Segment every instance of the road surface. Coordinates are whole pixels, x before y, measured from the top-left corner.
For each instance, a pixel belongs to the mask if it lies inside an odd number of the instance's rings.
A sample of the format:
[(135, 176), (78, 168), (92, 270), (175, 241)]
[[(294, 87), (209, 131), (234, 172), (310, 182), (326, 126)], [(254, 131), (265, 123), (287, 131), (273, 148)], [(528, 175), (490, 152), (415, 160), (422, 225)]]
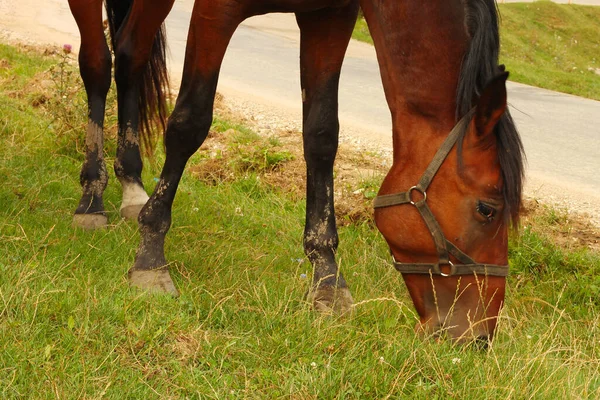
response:
[[(528, 161), (526, 193), (530, 196), (577, 211), (589, 213), (600, 226), (600, 191), (600, 102), (585, 99), (509, 82), (509, 103), (525, 144)], [(224, 61), (218, 90), (234, 102), (250, 104), (259, 112), (299, 121), (301, 108), (298, 57), (299, 34), (292, 15), (274, 14), (249, 19), (236, 31)], [(371, 46), (352, 41), (343, 69), (340, 88), (340, 116), (343, 136), (355, 138), (378, 148), (389, 149), (391, 144), (391, 125), (389, 113), (384, 98), (374, 51)], [(78, 47), (78, 33), (65, 0), (0, 0), (0, 29), (11, 38), (60, 45), (70, 43)], [(181, 73), (185, 41), (193, 0), (178, 0), (167, 22), (172, 74), (176, 82)], [(600, 2), (588, 0), (588, 4)]]

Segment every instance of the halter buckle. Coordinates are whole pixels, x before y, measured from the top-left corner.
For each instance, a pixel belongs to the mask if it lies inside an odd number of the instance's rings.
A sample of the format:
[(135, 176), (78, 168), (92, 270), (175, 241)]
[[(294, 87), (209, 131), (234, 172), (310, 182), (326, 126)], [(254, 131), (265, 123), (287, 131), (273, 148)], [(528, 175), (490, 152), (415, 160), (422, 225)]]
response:
[[(427, 197), (427, 193), (423, 190), (417, 186), (412, 186), (408, 191), (408, 195), (409, 201), (411, 205), (416, 205), (416, 203), (422, 201), (426, 201)], [(420, 200), (413, 201), (412, 195), (413, 191), (417, 191), (421, 194), (423, 198)]]

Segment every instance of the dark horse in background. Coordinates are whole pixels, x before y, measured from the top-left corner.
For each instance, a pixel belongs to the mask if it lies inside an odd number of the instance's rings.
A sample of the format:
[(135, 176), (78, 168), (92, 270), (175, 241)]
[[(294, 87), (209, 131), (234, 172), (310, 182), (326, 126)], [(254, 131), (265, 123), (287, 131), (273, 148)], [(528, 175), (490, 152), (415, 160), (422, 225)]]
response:
[[(148, 200), (141, 178), (142, 162), (140, 151), (140, 140), (145, 142), (147, 149), (151, 150), (153, 141), (151, 135), (155, 124), (163, 131), (166, 125), (166, 96), (168, 89), (168, 77), (166, 67), (165, 40), (163, 21), (165, 13), (170, 10), (172, 2), (120, 0), (105, 0), (113, 48), (115, 52), (115, 78), (118, 96), (118, 117), (119, 121), (117, 154), (114, 165), (115, 173), (122, 186), (123, 195), (120, 213), (125, 218), (137, 219), (139, 212)], [(108, 222), (103, 203), (103, 193), (109, 180), (103, 155), (103, 130), (106, 98), (111, 82), (112, 57), (106, 41), (102, 16), (102, 0), (69, 0), (69, 6), (78, 26), (81, 36), (79, 59), (80, 71), (88, 97), (88, 121), (86, 143), (86, 154), (80, 177), (83, 193), (74, 216), (74, 225), (88, 229), (93, 229), (105, 226)], [(143, 19), (138, 18), (143, 11)]]
[[(393, 122), (393, 163), (375, 202), (375, 222), (391, 249), (394, 265), (402, 274), (420, 318), (418, 328), (431, 333), (444, 332), (460, 342), (492, 337), (505, 294), (508, 230), (517, 220), (521, 202), (523, 159), (521, 142), (507, 109), (505, 83), (508, 75), (498, 63), (499, 41), (497, 8), (494, 0), (360, 0), (377, 52), (382, 79)], [(189, 31), (181, 89), (165, 133), (166, 160), (156, 189), (138, 216), (142, 240), (128, 278), (132, 286), (176, 294), (164, 254), (164, 240), (171, 223), (171, 211), (177, 187), (189, 157), (201, 146), (211, 126), (215, 93), (222, 59), (236, 27), (248, 17), (273, 12), (294, 12), (301, 32), (300, 52), (304, 150), (307, 167), (307, 198), (304, 249), (314, 268), (313, 287), (308, 296), (317, 310), (344, 312), (351, 308), (353, 300), (344, 277), (339, 273), (335, 258), (338, 241), (334, 212), (333, 167), (338, 145), (338, 85), (342, 63), (359, 10), (358, 0), (196, 0)], [(124, 188), (123, 209), (135, 210), (143, 200), (138, 132), (149, 112), (138, 112), (152, 92), (159, 95), (164, 74), (154, 56), (162, 51), (161, 25), (175, 0), (133, 0), (131, 5), (121, 4), (118, 16), (112, 0), (107, 2), (112, 29), (119, 108), (119, 149), (114, 169)], [(101, 154), (101, 134), (104, 100), (110, 77), (110, 56), (102, 35), (101, 0), (69, 0), (82, 34), (81, 71), (90, 101), (90, 127), (88, 131), (88, 152), (82, 175), (83, 197), (75, 218), (103, 216), (101, 197), (107, 179)], [(160, 100), (149, 105), (165, 117)]]

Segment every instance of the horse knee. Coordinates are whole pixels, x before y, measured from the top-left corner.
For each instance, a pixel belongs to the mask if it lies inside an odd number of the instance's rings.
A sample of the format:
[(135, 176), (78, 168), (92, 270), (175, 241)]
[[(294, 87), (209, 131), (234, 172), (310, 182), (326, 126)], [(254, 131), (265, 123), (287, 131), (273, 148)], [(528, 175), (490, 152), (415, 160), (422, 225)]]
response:
[(332, 164), (336, 156), (338, 147), (338, 143), (339, 123), (337, 117), (329, 118), (319, 116), (311, 120), (310, 118), (305, 122), (304, 135), (304, 152), (306, 162), (310, 164), (316, 162), (326, 162)]
[(115, 81), (118, 87), (124, 87), (141, 80), (146, 63), (149, 56), (149, 52), (143, 54), (139, 51), (134, 53), (133, 46), (130, 40), (118, 40), (115, 50)]
[(167, 155), (175, 153), (180, 154), (188, 158), (195, 153), (207, 137), (209, 131), (213, 120), (212, 112), (201, 111), (199, 115), (195, 115), (191, 107), (185, 107), (187, 108), (174, 110), (169, 120), (167, 130), (165, 136), (165, 144)]

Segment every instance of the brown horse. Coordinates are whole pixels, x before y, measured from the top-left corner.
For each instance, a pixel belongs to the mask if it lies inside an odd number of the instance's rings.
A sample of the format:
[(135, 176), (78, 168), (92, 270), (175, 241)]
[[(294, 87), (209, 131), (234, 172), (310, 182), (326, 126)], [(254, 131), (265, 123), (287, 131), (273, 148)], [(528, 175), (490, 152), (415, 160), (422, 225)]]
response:
[[(161, 25), (172, 4), (168, 2), (149, 2), (129, 0), (105, 0), (113, 48), (115, 55), (115, 79), (117, 86), (119, 126), (117, 156), (113, 167), (123, 189), (123, 196), (120, 212), (124, 218), (136, 218), (148, 198), (141, 181), (142, 161), (140, 153), (140, 135), (149, 151), (153, 145), (151, 135), (153, 124), (164, 130), (166, 118), (166, 100), (165, 91), (169, 88), (165, 60), (164, 29)], [(102, 0), (69, 0), (69, 6), (79, 28), (81, 39), (79, 58), (80, 71), (88, 98), (88, 123), (86, 135), (86, 154), (80, 177), (83, 193), (73, 219), (73, 225), (89, 229), (99, 228), (107, 224), (102, 195), (109, 179), (103, 155), (103, 130), (106, 98), (111, 82), (111, 55), (106, 42), (102, 17)]]
[[(375, 204), (375, 221), (390, 247), (396, 268), (402, 273), (420, 318), (419, 328), (432, 333), (444, 332), (458, 341), (491, 338), (504, 297), (507, 271), (507, 239), (509, 223), (516, 221), (520, 207), (523, 170), (522, 144), (506, 107), (506, 74), (498, 64), (499, 38), (495, 0), (471, 0), (391, 1), (359, 0), (361, 6), (374, 39), (386, 96), (393, 117), (393, 164), (384, 181)], [(304, 248), (315, 270), (310, 298), (316, 309), (343, 312), (351, 308), (352, 300), (346, 281), (339, 272), (335, 258), (338, 243), (333, 200), (333, 167), (338, 145), (338, 86), (341, 66), (359, 9), (358, 0), (195, 0), (189, 34), (180, 94), (165, 134), (166, 161), (157, 187), (140, 214), (141, 243), (128, 279), (133, 286), (176, 294), (164, 254), (164, 240), (171, 223), (171, 208), (186, 162), (204, 141), (211, 125), (214, 99), (221, 63), (230, 39), (239, 24), (248, 17), (271, 12), (294, 12), (301, 32), (301, 73), (304, 151), (307, 164), (307, 200)], [(174, 0), (164, 0), (158, 8), (153, 0), (135, 0), (133, 10), (153, 11), (151, 27), (143, 31), (147, 40), (135, 41), (134, 53), (149, 54), (151, 40)], [(137, 13), (131, 12), (124, 26), (142, 26)], [(119, 32), (121, 40), (127, 41), (124, 33)]]

